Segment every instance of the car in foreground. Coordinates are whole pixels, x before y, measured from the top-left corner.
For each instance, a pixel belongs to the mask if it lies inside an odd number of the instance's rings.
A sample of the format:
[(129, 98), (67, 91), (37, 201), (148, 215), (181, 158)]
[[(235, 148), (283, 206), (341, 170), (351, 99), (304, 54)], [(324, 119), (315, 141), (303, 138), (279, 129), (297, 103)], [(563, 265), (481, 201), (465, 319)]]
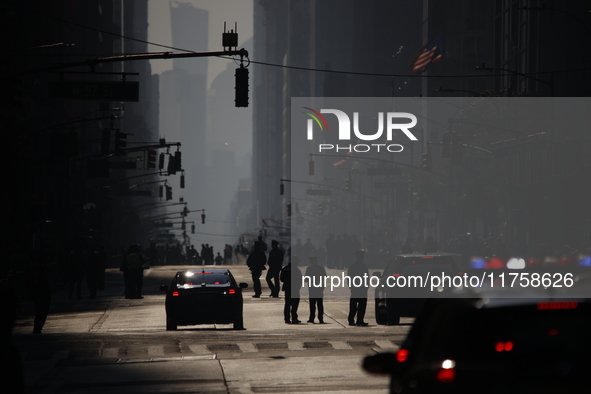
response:
[(243, 304), (242, 289), (247, 287), (247, 283), (237, 283), (231, 272), (227, 269), (218, 269), (203, 267), (203, 268), (178, 271), (174, 277), (170, 286), (162, 285), (159, 289), (166, 292), (165, 306), (166, 314), (166, 330), (176, 330), (178, 326), (206, 324), (233, 324), (233, 329), (244, 329), (243, 318)]
[(391, 393), (591, 393), (588, 377), (591, 368), (591, 335), (591, 301), (587, 299), (488, 299), (484, 298), (456, 299), (428, 299), (397, 353), (384, 353), (364, 358), (365, 371), (391, 375)]
[(376, 272), (372, 275), (380, 277), (380, 284), (375, 289), (375, 315), (377, 324), (390, 325), (399, 325), (401, 317), (415, 317), (421, 308), (429, 294), (425, 289), (421, 289), (408, 283), (403, 287), (392, 286), (388, 282), (390, 277), (391, 279), (408, 278), (415, 276), (421, 276), (425, 278), (429, 275), (434, 275), (444, 272), (448, 274), (461, 274), (462, 270), (457, 260), (459, 255), (449, 253), (397, 254), (387, 265), (382, 274)]

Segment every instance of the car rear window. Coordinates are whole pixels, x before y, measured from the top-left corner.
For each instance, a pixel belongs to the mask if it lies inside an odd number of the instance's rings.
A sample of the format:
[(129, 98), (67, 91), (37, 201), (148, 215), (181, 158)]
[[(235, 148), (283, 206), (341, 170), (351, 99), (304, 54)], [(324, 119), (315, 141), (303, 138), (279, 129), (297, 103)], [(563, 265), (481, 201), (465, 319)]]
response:
[(207, 285), (229, 285), (230, 281), (230, 276), (226, 274), (222, 273), (214, 273), (206, 271), (202, 272), (201, 271), (197, 272), (188, 271), (179, 273), (177, 283), (180, 286), (202, 285), (204, 283)]

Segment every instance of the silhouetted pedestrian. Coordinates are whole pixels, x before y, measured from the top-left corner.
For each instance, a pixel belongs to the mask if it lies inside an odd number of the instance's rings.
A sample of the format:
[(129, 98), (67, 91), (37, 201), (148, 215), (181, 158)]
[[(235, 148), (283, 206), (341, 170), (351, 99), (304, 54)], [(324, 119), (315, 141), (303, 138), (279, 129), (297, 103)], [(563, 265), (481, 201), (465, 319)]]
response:
[(125, 299), (140, 299), (144, 297), (141, 294), (143, 283), (143, 270), (146, 268), (144, 259), (138, 246), (136, 245), (130, 245), (127, 253), (124, 255), (122, 264), (120, 270), (124, 272), (125, 292)]
[(216, 256), (214, 261), (215, 263), (215, 265), (223, 265), (224, 261), (224, 259), (220, 254), (220, 252), (217, 252), (217, 256)]
[(287, 253), (288, 253), (289, 263), (281, 270), (280, 279), (283, 284), (283, 289), (285, 293), (284, 318), (286, 324), (297, 324), (302, 322), (298, 318), (297, 310), (298, 310), (300, 299), (300, 290), (302, 281), (301, 272), (297, 266), (297, 259), (293, 259), (293, 267), (290, 252), (290, 248)]
[(309, 288), (308, 286), (309, 298), (309, 303), (310, 313), (308, 323), (313, 323), (316, 316), (316, 307), (318, 310), (318, 319), (320, 324), (324, 323), (323, 293), (324, 291), (323, 280), (326, 275), (326, 271), (323, 266), (319, 265), (316, 257), (309, 257), (310, 264), (305, 271), (305, 276), (310, 277), (311, 281)]
[(260, 298), (262, 291), (261, 287), (260, 278), (262, 271), (266, 269), (265, 265), (266, 263), (266, 257), (265, 253), (261, 249), (261, 244), (257, 241), (254, 246), (252, 253), (248, 256), (247, 263), (252, 275), (253, 285), (255, 293), (253, 296), (255, 298)]
[[(365, 251), (360, 250), (355, 253), (355, 263), (350, 266), (346, 275), (351, 279), (350, 293), (351, 291), (348, 320), (350, 326), (367, 326), (368, 324), (364, 320), (367, 304), (367, 293), (368, 289), (364, 282), (368, 280), (369, 276), (368, 269), (364, 262), (364, 257)], [(354, 278), (361, 278), (361, 280)]]
[(279, 242), (275, 240), (271, 241), (272, 247), (269, 253), (269, 257), (268, 262), (269, 268), (266, 277), (266, 281), (271, 291), (270, 297), (279, 298), (280, 286), (280, 274), (284, 258), (284, 251), (279, 248)]

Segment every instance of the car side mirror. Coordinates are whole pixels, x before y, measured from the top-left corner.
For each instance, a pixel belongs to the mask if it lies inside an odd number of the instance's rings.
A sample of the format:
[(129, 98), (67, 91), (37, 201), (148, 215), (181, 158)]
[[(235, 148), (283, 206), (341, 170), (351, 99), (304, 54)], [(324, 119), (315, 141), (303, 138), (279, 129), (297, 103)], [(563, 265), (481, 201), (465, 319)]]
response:
[(162, 291), (168, 291), (169, 287), (166, 285), (162, 285), (158, 288)]
[(243, 289), (248, 287), (248, 284), (244, 282), (240, 282), (239, 285), (240, 288)]

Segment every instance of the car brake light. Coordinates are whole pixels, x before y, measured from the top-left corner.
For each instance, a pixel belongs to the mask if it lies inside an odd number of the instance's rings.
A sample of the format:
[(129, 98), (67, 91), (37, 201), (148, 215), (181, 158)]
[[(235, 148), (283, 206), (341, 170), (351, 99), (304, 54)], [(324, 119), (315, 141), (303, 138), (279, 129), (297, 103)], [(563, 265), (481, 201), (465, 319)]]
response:
[(537, 305), (537, 309), (540, 310), (557, 310), (572, 309), (576, 309), (578, 305), (578, 301), (554, 301), (550, 302), (539, 302)]
[(438, 370), (437, 375), (436, 377), (439, 382), (445, 383), (449, 383), (453, 381), (455, 377), (455, 372), (454, 368), (444, 369), (443, 368)]
[(406, 349), (400, 349), (396, 354), (396, 360), (399, 362), (403, 362), (407, 359), (409, 351)]
[(548, 331), (548, 335), (553, 336), (555, 336), (559, 334), (559, 331), (556, 329), (551, 329)]
[(172, 296), (179, 296), (179, 292), (177, 291), (173, 291), (172, 294)]
[(235, 294), (236, 292), (236, 290), (234, 289), (229, 289), (228, 294)]
[(510, 351), (513, 349), (514, 345), (512, 341), (510, 341), (504, 342), (500, 341), (495, 344), (495, 350), (498, 352), (506, 351)]

